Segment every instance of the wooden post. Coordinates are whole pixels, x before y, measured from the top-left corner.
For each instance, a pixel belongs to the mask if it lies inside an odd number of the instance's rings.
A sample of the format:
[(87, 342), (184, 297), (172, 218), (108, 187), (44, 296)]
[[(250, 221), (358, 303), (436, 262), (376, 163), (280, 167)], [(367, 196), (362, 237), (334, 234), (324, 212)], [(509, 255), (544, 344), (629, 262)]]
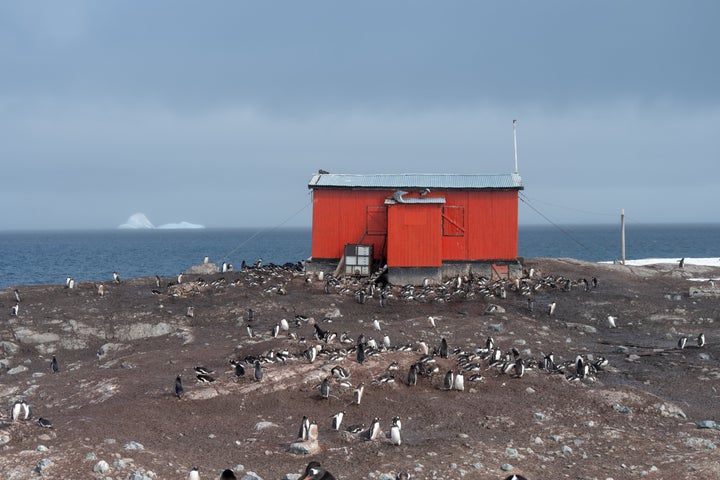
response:
[(624, 209), (622, 209), (621, 212), (621, 245), (622, 259), (622, 263), (624, 266), (626, 261), (625, 246), (625, 218)]

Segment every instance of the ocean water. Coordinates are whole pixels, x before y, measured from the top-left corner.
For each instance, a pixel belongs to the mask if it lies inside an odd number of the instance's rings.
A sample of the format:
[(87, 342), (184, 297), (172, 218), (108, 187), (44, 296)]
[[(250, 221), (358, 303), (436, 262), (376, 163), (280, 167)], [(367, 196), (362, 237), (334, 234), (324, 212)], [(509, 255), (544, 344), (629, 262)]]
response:
[[(15, 285), (61, 284), (69, 274), (78, 281), (99, 281), (112, 279), (112, 272), (116, 271), (124, 278), (159, 275), (174, 276), (193, 265), (201, 263), (206, 256), (218, 264), (226, 260), (238, 268), (243, 260), (251, 263), (262, 257), (265, 263), (295, 262), (309, 258), (311, 249), (311, 232), (309, 228), (284, 228), (268, 230), (244, 229), (73, 231), (25, 232), (0, 232), (0, 289)], [(525, 257), (568, 257), (591, 261), (610, 261), (621, 258), (620, 225), (574, 226), (521, 226), (519, 230), (519, 255)], [(626, 259), (661, 258), (701, 258), (720, 257), (720, 224), (702, 225), (626, 225)]]

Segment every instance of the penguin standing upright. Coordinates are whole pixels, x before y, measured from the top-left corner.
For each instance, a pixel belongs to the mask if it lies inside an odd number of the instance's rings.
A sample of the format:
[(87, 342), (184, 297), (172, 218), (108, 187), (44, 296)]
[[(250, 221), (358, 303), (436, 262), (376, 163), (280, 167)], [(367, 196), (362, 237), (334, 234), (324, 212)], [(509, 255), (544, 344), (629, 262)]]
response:
[(183, 395), (184, 391), (181, 375), (179, 374), (178, 374), (175, 380), (174, 390), (175, 392), (175, 396), (179, 399), (181, 399)]
[(11, 411), (11, 421), (14, 422), (20, 419), (22, 415), (23, 411), (23, 406), (21, 402), (22, 401), (16, 401), (13, 406), (13, 407)]
[(318, 426), (316, 422), (315, 421), (311, 421), (308, 428), (307, 440), (310, 441), (317, 441), (318, 439)]
[(21, 300), (21, 298), (19, 290), (17, 288), (15, 289), (14, 290), (14, 294), (16, 302), (18, 302), (18, 304)]
[(678, 340), (678, 348), (680, 349), (684, 349), (687, 342), (687, 338), (685, 335)]
[(705, 344), (705, 337), (704, 333), (700, 333), (697, 338), (697, 343), (698, 347), (702, 348)]
[(120, 283), (120, 277), (118, 273), (117, 272), (113, 272), (113, 278), (115, 283)]
[(199, 472), (197, 466), (196, 466), (191, 469), (191, 470), (188, 475), (187, 480), (200, 480)]
[(345, 411), (341, 411), (336, 414), (332, 416), (331, 427), (334, 430), (340, 430)]
[(450, 390), (453, 388), (454, 382), (454, 374), (452, 370), (448, 370), (443, 379), (443, 388), (446, 390)]
[(439, 356), (442, 358), (448, 358), (448, 345), (447, 340), (443, 337), (442, 336), (439, 352)]
[(19, 313), (19, 302), (17, 302), (12, 306), (11, 311), (11, 316), (13, 316), (17, 317)]
[(354, 392), (354, 398), (353, 403), (358, 406), (361, 402), (364, 390), (364, 383), (360, 383)]
[(259, 360), (255, 360), (254, 367), (254, 376), (255, 380), (259, 382), (263, 379), (264, 373), (261, 364)]
[(356, 356), (357, 360), (358, 363), (362, 364), (365, 360), (365, 355), (364, 346), (362, 343), (358, 343), (357, 348)]
[(457, 391), (464, 391), (464, 376), (462, 372), (458, 371), (455, 375), (453, 382), (453, 389)]
[(390, 429), (390, 441), (392, 445), (396, 445), (397, 446), (401, 445), (401, 429), (399, 425), (395, 423), (394, 422)]
[(52, 358), (51, 365), (51, 369), (52, 373), (56, 373), (60, 371), (58, 360), (57, 362), (56, 356), (53, 355)]
[(300, 427), (298, 435), (298, 440), (301, 441), (307, 441), (309, 432), (310, 422), (307, 416), (303, 416), (302, 418)]
[(330, 394), (330, 385), (329, 378), (331, 377), (326, 377), (321, 384), (320, 387), (321, 398), (324, 399), (328, 399)]
[(373, 420), (367, 433), (368, 440), (375, 440), (379, 438), (380, 432), (380, 427), (379, 418), (375, 417)]
[(417, 383), (417, 368), (418, 370), (417, 364), (413, 363), (410, 367), (408, 374), (407, 383), (411, 386), (415, 386)]

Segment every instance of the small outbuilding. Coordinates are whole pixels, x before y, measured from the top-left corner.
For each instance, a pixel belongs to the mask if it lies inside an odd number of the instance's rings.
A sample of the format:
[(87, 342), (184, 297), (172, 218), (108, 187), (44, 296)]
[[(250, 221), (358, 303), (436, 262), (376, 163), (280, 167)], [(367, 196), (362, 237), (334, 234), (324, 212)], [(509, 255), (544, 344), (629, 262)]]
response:
[(364, 276), (387, 264), (389, 281), (396, 283), (440, 282), (443, 278), (471, 272), (478, 275), (508, 277), (519, 273), (521, 269), (518, 259), (518, 196), (523, 187), (521, 179), (517, 173), (502, 175), (446, 174), (333, 174), (320, 171), (309, 182), (313, 200), (312, 255), (308, 265), (309, 270)]

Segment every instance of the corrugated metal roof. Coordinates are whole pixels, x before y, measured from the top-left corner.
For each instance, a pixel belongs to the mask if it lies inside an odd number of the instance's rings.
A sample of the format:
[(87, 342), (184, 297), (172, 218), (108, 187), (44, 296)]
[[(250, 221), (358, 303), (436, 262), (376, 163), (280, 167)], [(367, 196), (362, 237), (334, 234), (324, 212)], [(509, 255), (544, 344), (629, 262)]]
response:
[(523, 189), (521, 177), (517, 174), (487, 175), (463, 174), (340, 174), (321, 173), (313, 175), (308, 185), (309, 189), (322, 188), (349, 188), (370, 189), (401, 188), (469, 189)]

